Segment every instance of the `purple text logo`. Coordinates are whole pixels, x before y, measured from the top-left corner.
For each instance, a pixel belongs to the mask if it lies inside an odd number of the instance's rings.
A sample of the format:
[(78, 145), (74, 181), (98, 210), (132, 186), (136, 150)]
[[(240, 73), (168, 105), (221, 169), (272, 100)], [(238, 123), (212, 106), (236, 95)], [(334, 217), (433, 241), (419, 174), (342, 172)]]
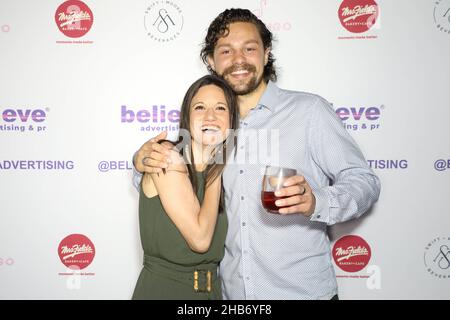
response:
[(175, 109), (171, 110), (166, 110), (166, 106), (162, 105), (159, 106), (155, 105), (148, 109), (144, 109), (134, 110), (130, 108), (125, 105), (121, 105), (121, 123), (136, 123), (141, 124), (140, 131), (150, 131), (154, 132), (169, 131), (178, 131), (179, 129), (180, 111)]
[(32, 131), (41, 132), (46, 130), (46, 126), (43, 125), (47, 118), (47, 113), (50, 109), (14, 109), (10, 108), (2, 111), (2, 119), (6, 124), (0, 124), (0, 131), (18, 131), (22, 132), (27, 131)]
[(367, 162), (372, 169), (384, 170), (388, 169), (392, 170), (399, 169), (407, 169), (408, 167), (408, 161), (403, 159), (404, 160), (367, 160)]
[(434, 166), (435, 170), (438, 171), (442, 172), (443, 171), (450, 170), (450, 159), (439, 159), (435, 161)]
[(382, 112), (385, 108), (383, 104), (382, 106), (364, 107), (366, 106), (356, 107), (337, 107), (335, 111), (337, 115), (342, 121), (344, 126), (347, 130), (351, 130), (355, 131), (360, 130), (368, 130), (372, 131), (380, 128), (380, 124), (379, 122), (381, 118)]
[(132, 168), (133, 168), (131, 163), (127, 161), (123, 161), (110, 160), (106, 161), (100, 161), (98, 165), (98, 169), (100, 172), (117, 171), (132, 170)]
[(74, 170), (74, 161), (46, 160), (0, 160), (0, 170)]

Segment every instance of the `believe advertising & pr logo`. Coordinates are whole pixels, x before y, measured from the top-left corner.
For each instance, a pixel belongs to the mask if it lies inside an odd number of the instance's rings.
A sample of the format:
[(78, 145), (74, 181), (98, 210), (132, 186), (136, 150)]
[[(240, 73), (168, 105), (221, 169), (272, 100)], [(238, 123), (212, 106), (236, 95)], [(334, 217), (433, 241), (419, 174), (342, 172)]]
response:
[(122, 104), (121, 109), (121, 123), (130, 124), (138, 123), (140, 125), (139, 130), (146, 132), (153, 132), (157, 134), (163, 131), (179, 131), (180, 111), (176, 109), (166, 110), (166, 105), (154, 105), (148, 109), (142, 109), (136, 110)]
[(373, 131), (377, 130), (381, 128), (381, 122), (382, 114), (385, 109), (384, 105), (376, 106), (349, 106), (351, 107), (343, 106), (336, 107), (335, 112), (342, 122), (344, 127), (349, 131)]
[(0, 125), (0, 132), (46, 132), (47, 128), (45, 124), (47, 117), (47, 113), (51, 110), (48, 108), (13, 108), (9, 107), (0, 111), (2, 115)]

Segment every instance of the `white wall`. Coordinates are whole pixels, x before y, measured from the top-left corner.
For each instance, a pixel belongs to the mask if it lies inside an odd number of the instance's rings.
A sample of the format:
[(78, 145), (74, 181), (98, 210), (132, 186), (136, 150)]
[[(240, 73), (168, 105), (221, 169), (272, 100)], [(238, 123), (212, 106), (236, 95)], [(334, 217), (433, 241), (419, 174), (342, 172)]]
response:
[[(246, 7), (260, 16), (273, 30), (277, 39), (274, 49), (281, 88), (319, 93), (337, 108), (364, 110), (373, 106), (382, 112), (378, 120), (350, 119), (345, 124), (359, 126), (358, 130), (349, 130), (369, 160), (407, 160), (407, 168), (374, 168), (382, 181), (382, 195), (372, 211), (362, 219), (333, 227), (330, 234), (334, 241), (348, 234), (361, 236), (371, 247), (371, 259), (364, 269), (352, 275), (336, 266), (341, 299), (449, 299), (450, 255), (450, 213), (448, 207), (450, 168), (449, 129), (450, 31), (450, 13), (443, 17), (450, 5), (450, 0), (378, 1), (380, 13), (377, 24), (362, 35), (371, 39), (340, 39), (357, 36), (342, 27), (337, 16), (341, 0), (296, 1), (292, 0), (189, 1), (175, 0), (163, 4), (172, 11), (176, 4), (182, 12), (171, 13), (180, 34), (174, 40), (163, 43), (150, 39), (144, 25), (145, 11), (155, 0), (85, 0), (94, 15), (93, 27), (82, 38), (72, 39), (59, 32), (54, 18), (56, 9), (63, 1), (0, 0), (0, 114), (11, 108), (23, 116), (12, 123), (0, 119), (0, 299), (130, 299), (141, 266), (142, 252), (138, 230), (137, 207), (138, 195), (131, 183), (131, 157), (141, 144), (156, 134), (159, 126), (177, 126), (168, 120), (144, 124), (121, 122), (121, 107), (135, 111), (164, 106), (166, 113), (178, 109), (183, 95), (190, 83), (207, 72), (199, 58), (199, 50), (208, 25), (217, 14), (227, 7)], [(95, 244), (95, 258), (84, 271), (93, 275), (69, 276), (59, 274), (69, 271), (60, 260), (57, 252), (60, 241), (70, 234), (84, 234)], [(63, 161), (69, 168), (55, 170), (32, 168), (28, 161)], [(98, 166), (102, 161), (113, 162), (121, 167), (102, 173)], [(438, 159), (448, 160), (447, 170), (438, 171), (433, 167)], [(35, 122), (25, 111), (37, 111), (43, 122)], [(5, 130), (11, 125), (27, 127), (25, 131)], [(379, 125), (375, 130), (361, 129), (362, 124)], [(444, 279), (431, 274), (428, 268), (448, 277)], [(157, 131), (141, 131), (140, 127), (149, 127)], [(87, 43), (57, 43), (80, 40)], [(368, 270), (378, 270), (370, 279)]]

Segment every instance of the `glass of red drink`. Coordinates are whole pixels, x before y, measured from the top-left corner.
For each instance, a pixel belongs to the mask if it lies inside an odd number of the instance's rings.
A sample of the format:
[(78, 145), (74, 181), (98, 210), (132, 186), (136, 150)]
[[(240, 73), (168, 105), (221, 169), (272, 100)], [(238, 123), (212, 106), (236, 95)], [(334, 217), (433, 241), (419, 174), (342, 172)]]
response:
[(263, 182), (261, 194), (261, 199), (263, 207), (270, 213), (279, 213), (278, 210), (283, 207), (276, 206), (275, 203), (278, 200), (286, 197), (276, 197), (274, 192), (282, 188), (283, 188), (283, 184), (286, 178), (296, 175), (297, 173), (296, 169), (286, 168), (271, 166), (266, 166), (265, 173), (263, 178)]

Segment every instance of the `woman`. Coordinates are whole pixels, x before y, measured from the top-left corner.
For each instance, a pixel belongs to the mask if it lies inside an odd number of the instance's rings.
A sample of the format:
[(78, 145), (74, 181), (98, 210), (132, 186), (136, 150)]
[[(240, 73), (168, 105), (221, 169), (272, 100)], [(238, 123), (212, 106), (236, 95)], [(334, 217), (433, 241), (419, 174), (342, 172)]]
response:
[(191, 85), (184, 98), (181, 110), (180, 137), (188, 140), (180, 155), (176, 148), (172, 149), (170, 157), (171, 163), (162, 174), (144, 174), (141, 183), (139, 209), (141, 239), (144, 251), (144, 267), (141, 272), (132, 299), (222, 299), (220, 280), (217, 275), (218, 265), (224, 254), (224, 245), (227, 228), (226, 215), (221, 213), (222, 205), (222, 190), (221, 177), (227, 155), (232, 148), (232, 135), (228, 136), (229, 129), (236, 129), (238, 124), (238, 110), (236, 97), (227, 83), (218, 77), (208, 75), (201, 78)]

